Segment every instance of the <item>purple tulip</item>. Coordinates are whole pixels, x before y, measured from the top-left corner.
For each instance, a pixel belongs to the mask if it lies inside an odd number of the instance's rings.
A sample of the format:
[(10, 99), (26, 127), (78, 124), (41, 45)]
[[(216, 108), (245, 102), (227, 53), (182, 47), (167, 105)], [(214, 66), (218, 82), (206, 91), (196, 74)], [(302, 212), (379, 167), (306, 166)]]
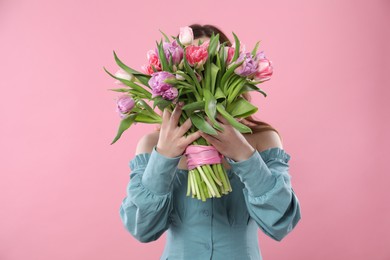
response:
[(128, 95), (125, 94), (117, 98), (117, 106), (116, 113), (117, 111), (122, 119), (124, 119), (123, 118), (127, 116), (125, 115), (133, 109), (135, 105), (135, 101)]
[(162, 97), (167, 100), (171, 100), (175, 99), (178, 95), (178, 91), (177, 88), (173, 87), (172, 87), (166, 91), (162, 94)]
[[(170, 60), (171, 54), (172, 56), (172, 61), (174, 65), (178, 65), (181, 61), (183, 59), (184, 51), (176, 41), (171, 42), (173, 43), (165, 42), (163, 42), (163, 47), (166, 59), (167, 59), (168, 63)], [(158, 49), (156, 47), (156, 53), (158, 53)]]
[(246, 76), (250, 76), (256, 73), (258, 69), (258, 58), (260, 57), (261, 53), (258, 53), (254, 58), (249, 51), (246, 53), (242, 53), (235, 62), (236, 63), (238, 63), (244, 60), (244, 61), (240, 66), (235, 69), (235, 73), (241, 76), (248, 77)]
[(173, 100), (178, 94), (178, 93), (177, 89), (170, 84), (164, 82), (165, 79), (171, 78), (176, 79), (175, 75), (165, 71), (160, 71), (162, 72), (156, 72), (152, 74), (152, 76), (148, 82), (150, 87), (152, 88), (152, 98), (156, 97), (157, 96), (161, 96), (165, 99), (169, 100)]

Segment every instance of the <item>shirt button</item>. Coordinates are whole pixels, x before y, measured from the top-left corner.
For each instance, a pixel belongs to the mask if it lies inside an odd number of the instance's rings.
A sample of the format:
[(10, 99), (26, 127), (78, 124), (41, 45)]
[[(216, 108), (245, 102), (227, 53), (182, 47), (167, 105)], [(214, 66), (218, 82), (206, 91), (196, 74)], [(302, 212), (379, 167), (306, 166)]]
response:
[(203, 215), (205, 216), (209, 216), (209, 211), (207, 210), (203, 210)]
[(210, 245), (207, 243), (204, 244), (204, 245), (207, 250), (211, 249), (210, 248)]

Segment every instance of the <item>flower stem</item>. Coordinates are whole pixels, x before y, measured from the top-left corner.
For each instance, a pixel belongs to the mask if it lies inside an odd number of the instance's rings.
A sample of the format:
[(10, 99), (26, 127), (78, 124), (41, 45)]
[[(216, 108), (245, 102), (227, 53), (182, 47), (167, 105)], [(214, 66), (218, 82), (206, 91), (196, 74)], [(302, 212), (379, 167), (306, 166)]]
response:
[(222, 184), (220, 180), (219, 181), (219, 177), (217, 177), (215, 172), (213, 170), (210, 165), (205, 165), (205, 166), (210, 174), (210, 175), (219, 186), (223, 185)]
[(219, 176), (222, 182), (222, 186), (223, 194), (227, 194), (228, 192), (229, 187), (227, 183), (227, 181), (223, 172), (224, 171), (222, 171), (218, 168), (218, 164), (213, 164), (212, 166), (214, 170), (214, 172), (216, 172)]
[(191, 174), (192, 176), (191, 172), (188, 172), (188, 176), (187, 187), (187, 191), (186, 196), (190, 196), (191, 188)]
[(199, 190), (199, 195), (200, 195), (199, 199), (203, 199), (201, 200), (204, 201), (206, 200), (205, 196), (204, 191), (202, 188), (199, 174), (197, 170), (195, 170), (196, 181), (197, 187), (196, 185), (198, 192)]
[(231, 186), (230, 181), (228, 181), (229, 180), (226, 172), (222, 166), (223, 165), (218, 165), (218, 166), (222, 171), (224, 174), (225, 179), (227, 180), (228, 187), (229, 190), (227, 191), (232, 191), (232, 187)]
[(212, 187), (212, 190), (214, 193), (215, 194), (214, 197), (221, 197), (221, 196), (215, 184), (215, 182), (214, 182), (212, 177), (211, 176), (210, 172), (209, 172), (207, 167), (206, 166), (206, 165), (201, 166), (202, 170), (204, 170), (205, 175), (210, 183)]
[(212, 185), (206, 175), (202, 169), (202, 166), (197, 166), (197, 168), (199, 171), (199, 172), (203, 179), (206, 183), (212, 195), (213, 196), (215, 197), (216, 195), (215, 190), (214, 190)]
[(195, 195), (196, 194), (196, 190), (195, 185), (196, 185), (195, 180), (194, 172), (195, 171), (191, 170), (190, 176), (191, 178), (189, 179), (191, 179), (192, 195)]

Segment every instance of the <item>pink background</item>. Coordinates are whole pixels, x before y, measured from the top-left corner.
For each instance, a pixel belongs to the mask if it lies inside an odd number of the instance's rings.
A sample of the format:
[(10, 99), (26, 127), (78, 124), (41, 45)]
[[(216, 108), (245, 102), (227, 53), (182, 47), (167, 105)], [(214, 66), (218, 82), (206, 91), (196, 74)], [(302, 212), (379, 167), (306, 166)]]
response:
[(117, 93), (107, 90), (116, 87), (113, 80), (104, 72), (103, 65), (114, 74), (117, 70), (112, 51), (116, 52), (125, 63), (137, 69), (146, 62), (146, 53), (161, 38), (160, 29), (169, 35), (177, 35), (179, 27), (196, 22), (217, 25), (232, 39), (231, 30), (251, 49), (257, 40), (262, 40), (260, 47), (274, 63), (275, 72), (272, 80), (262, 86), (268, 95), (252, 94), (254, 103), (260, 107), (256, 117), (274, 125), (284, 137), (284, 148), (291, 155), (290, 170), (293, 185), (302, 206), (302, 219), (294, 231), (281, 242), (274, 241), (259, 230), (261, 249), (265, 259), (390, 259), (389, 146), (389, 87), (390, 1), (255, 1), (214, 3), (202, 0), (190, 3), (183, 1), (160, 2), (102, 1), (25, 1), (3, 0), (0, 4), (1, 133), (0, 230), (0, 260), (27, 259), (158, 259), (165, 243), (165, 233), (156, 243), (140, 244), (123, 228), (119, 215), (119, 206), (125, 194), (130, 171), (128, 162), (134, 155), (137, 139), (154, 129), (154, 125), (135, 125), (116, 144), (109, 146), (119, 125), (119, 117), (114, 110)]

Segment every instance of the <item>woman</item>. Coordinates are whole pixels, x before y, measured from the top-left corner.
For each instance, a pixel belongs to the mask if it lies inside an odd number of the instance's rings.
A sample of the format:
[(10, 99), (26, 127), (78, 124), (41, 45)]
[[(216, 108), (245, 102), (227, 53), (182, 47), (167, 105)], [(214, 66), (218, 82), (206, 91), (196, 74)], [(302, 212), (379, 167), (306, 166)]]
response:
[[(161, 259), (224, 259), (262, 259), (258, 243), (257, 228), (275, 240), (280, 241), (296, 226), (301, 217), (299, 202), (291, 186), (288, 162), (291, 156), (283, 149), (281, 139), (278, 132), (268, 124), (249, 117), (240, 121), (252, 129), (253, 134), (242, 134), (234, 128), (219, 113), (216, 118), (225, 130), (214, 136), (198, 131), (186, 136), (185, 134), (192, 124), (189, 119), (180, 126), (178, 125), (182, 104), (178, 103), (172, 113), (165, 109), (162, 115), (163, 120), (159, 131), (145, 135), (138, 143), (135, 156), (130, 162), (131, 174), (127, 189), (127, 196), (123, 199), (120, 209), (121, 220), (128, 231), (140, 242), (150, 242), (156, 240), (167, 230), (167, 240)], [(187, 174), (186, 159), (183, 155), (186, 147), (201, 136), (225, 156), (222, 162), (227, 171), (232, 188), (232, 192), (219, 198), (208, 199), (204, 202), (186, 195)], [(211, 37), (212, 32), (219, 33), (221, 42), (227, 41), (231, 45), (226, 35), (213, 25), (203, 26), (195, 24), (190, 26), (193, 30), (195, 39), (204, 41)], [(250, 96), (247, 92), (243, 97), (250, 100)]]

